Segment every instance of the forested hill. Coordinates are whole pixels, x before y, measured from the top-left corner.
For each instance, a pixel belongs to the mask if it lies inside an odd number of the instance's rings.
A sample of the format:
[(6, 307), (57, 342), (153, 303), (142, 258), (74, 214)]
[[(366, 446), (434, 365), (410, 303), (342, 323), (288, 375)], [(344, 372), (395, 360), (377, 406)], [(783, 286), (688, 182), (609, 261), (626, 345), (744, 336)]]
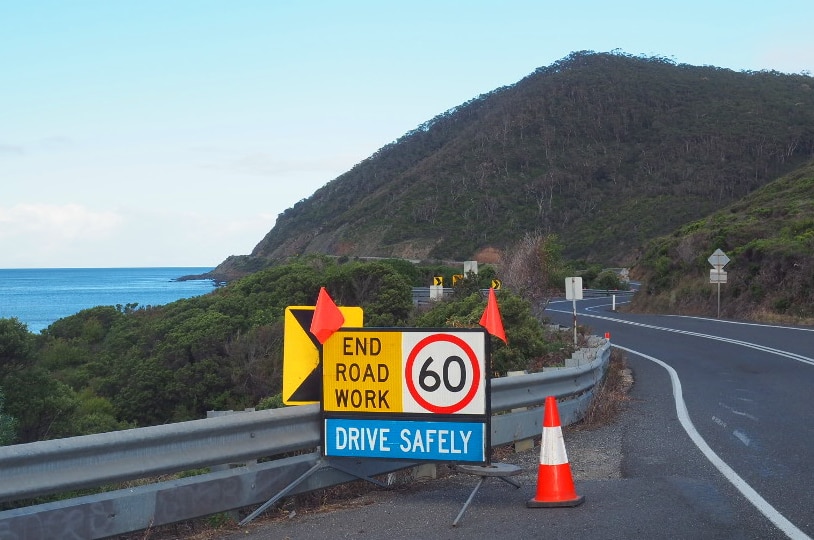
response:
[(668, 60), (613, 53), (578, 52), (540, 69), (513, 85), (500, 88), (439, 115), (385, 147), (280, 215), (274, 227), (248, 256), (231, 257), (214, 272), (227, 275), (258, 269), (272, 261), (303, 253), (431, 259), (484, 259), (491, 248), (504, 248), (530, 230), (558, 233), (567, 257), (618, 263), (631, 263), (639, 247), (648, 240), (716, 211), (814, 157), (814, 77), (770, 72), (735, 72), (727, 69), (676, 64)]
[(635, 296), (632, 307), (638, 311), (651, 311), (712, 316), (717, 312), (716, 285), (710, 285), (710, 265), (707, 259), (715, 249), (722, 249), (731, 260), (725, 269), (728, 275), (726, 284), (721, 287), (721, 313), (723, 317), (769, 321), (778, 321), (811, 324), (814, 319), (814, 160), (808, 164), (765, 186), (733, 204), (705, 218), (686, 224), (672, 233), (649, 242), (634, 271), (643, 284), (643, 293)]

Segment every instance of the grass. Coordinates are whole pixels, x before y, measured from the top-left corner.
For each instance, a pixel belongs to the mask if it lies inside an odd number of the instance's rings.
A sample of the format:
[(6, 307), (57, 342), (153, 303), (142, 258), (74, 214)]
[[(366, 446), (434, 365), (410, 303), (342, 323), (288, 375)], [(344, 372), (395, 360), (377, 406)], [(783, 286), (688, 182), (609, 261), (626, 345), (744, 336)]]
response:
[(628, 368), (625, 354), (617, 349), (611, 349), (610, 363), (606, 375), (595, 390), (595, 398), (591, 403), (584, 417), (575, 427), (589, 429), (600, 427), (614, 422), (622, 412), (629, 399), (628, 395), (633, 383), (632, 371)]

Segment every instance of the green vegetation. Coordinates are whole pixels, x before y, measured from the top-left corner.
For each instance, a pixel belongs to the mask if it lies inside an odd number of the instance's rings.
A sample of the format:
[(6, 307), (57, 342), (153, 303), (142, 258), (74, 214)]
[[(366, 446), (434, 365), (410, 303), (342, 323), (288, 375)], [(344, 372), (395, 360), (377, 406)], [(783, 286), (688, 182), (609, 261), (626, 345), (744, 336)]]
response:
[(0, 447), (11, 443), (14, 439), (16, 428), (16, 420), (12, 417), (4, 413), (4, 404), (5, 398), (1, 390), (0, 393)]
[(588, 282), (590, 287), (595, 289), (614, 290), (627, 290), (629, 287), (627, 283), (623, 283), (619, 275), (614, 270), (605, 269), (598, 273), (594, 279)]
[(741, 318), (802, 321), (814, 319), (814, 161), (750, 194), (741, 200), (704, 219), (694, 221), (678, 229), (671, 235), (658, 238), (647, 244), (642, 257), (634, 270), (643, 282), (642, 290), (646, 293), (635, 297), (633, 309), (667, 311), (711, 315), (717, 313), (717, 287), (708, 283), (710, 266), (707, 259), (715, 249), (721, 249), (732, 259), (726, 268), (729, 281), (721, 286), (721, 316)]
[[(505, 375), (507, 371), (528, 369), (530, 361), (543, 355), (545, 351), (545, 346), (542, 328), (538, 320), (532, 315), (529, 303), (510, 293), (504, 292), (499, 295), (499, 304), (504, 325), (507, 330), (508, 345), (496, 338), (491, 337), (492, 351), (492, 368), (496, 375)], [(476, 327), (484, 310), (484, 299), (480, 294), (476, 293), (457, 301), (443, 302), (430, 311), (417, 318), (414, 326), (423, 327)]]
[[(338, 305), (363, 307), (366, 326), (477, 327), (486, 302), (480, 292), (495, 276), (494, 268), (487, 267), (460, 280), (451, 298), (421, 309), (413, 305), (412, 284), (439, 275), (449, 278), (460, 269), (436, 265), (425, 267), (394, 260), (342, 261), (324, 256), (308, 256), (255, 273), (206, 295), (156, 307), (98, 306), (59, 320), (38, 335), (29, 334), (25, 325), (16, 319), (0, 319), (0, 443), (25, 442), (201, 418), (210, 410), (282, 407), (281, 396), (284, 310), (287, 306), (314, 305), (321, 286), (325, 286)], [(539, 364), (547, 349), (542, 331), (528, 301), (506, 290), (500, 292), (500, 304), (510, 345), (494, 339), (494, 370), (500, 373)]]
[(382, 149), (280, 215), (273, 228), (250, 255), (228, 259), (215, 272), (215, 276), (245, 273), (302, 253), (324, 253), (340, 256), (378, 256), (425, 260), (487, 260), (481, 256), (491, 248), (505, 249), (528, 232), (540, 229), (560, 236), (566, 258), (623, 265), (632, 263), (642, 243), (727, 206), (774, 179), (799, 167), (814, 155), (814, 77), (767, 72), (735, 72), (721, 68), (678, 65), (663, 58), (647, 58), (616, 54), (579, 52), (536, 71), (514, 85), (494, 90), (437, 116)]

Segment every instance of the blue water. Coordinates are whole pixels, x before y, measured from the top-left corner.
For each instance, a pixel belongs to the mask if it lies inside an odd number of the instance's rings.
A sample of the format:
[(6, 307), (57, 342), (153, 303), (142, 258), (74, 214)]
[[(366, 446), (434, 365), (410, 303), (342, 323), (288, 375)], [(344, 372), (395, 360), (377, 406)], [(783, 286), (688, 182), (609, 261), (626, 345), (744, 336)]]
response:
[(140, 306), (154, 306), (167, 304), (179, 299), (197, 296), (211, 292), (215, 288), (212, 280), (172, 281), (181, 276), (202, 274), (213, 269), (200, 267), (170, 267), (166, 268), (54, 269), (0, 269), (0, 318), (15, 317), (27, 325), (30, 332), (38, 333), (57, 320), (88, 308), (103, 305), (123, 305), (136, 303)]

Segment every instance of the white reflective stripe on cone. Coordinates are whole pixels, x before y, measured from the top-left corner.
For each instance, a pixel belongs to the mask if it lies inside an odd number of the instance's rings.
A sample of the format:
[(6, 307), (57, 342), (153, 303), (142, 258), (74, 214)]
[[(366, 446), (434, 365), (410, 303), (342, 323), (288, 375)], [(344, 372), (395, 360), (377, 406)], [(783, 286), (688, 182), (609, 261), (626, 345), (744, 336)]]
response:
[(542, 433), (540, 463), (544, 465), (558, 465), (567, 464), (568, 460), (563, 437), (561, 427), (544, 427)]

